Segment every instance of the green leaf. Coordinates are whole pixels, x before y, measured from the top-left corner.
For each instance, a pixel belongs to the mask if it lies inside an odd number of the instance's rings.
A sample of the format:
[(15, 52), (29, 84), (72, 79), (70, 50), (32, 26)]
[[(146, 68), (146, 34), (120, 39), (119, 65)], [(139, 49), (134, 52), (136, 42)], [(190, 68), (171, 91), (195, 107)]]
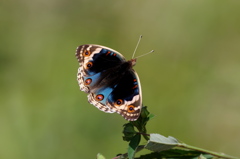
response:
[[(132, 127), (135, 127), (138, 131), (138, 132), (142, 134), (144, 138), (148, 141), (149, 139), (148, 135), (146, 131), (147, 131), (146, 129), (146, 125), (147, 123), (150, 119), (151, 118), (154, 116), (148, 112), (150, 111), (148, 111), (146, 106), (145, 106), (143, 107), (142, 108), (141, 114), (138, 119), (139, 120), (133, 121), (128, 122), (134, 126)], [(123, 139), (127, 141), (127, 139), (125, 138)]]
[(201, 154), (202, 155), (198, 156), (198, 159), (208, 159)]
[(102, 154), (98, 153), (97, 155), (97, 159), (106, 159)]
[(133, 159), (135, 154), (135, 152), (139, 144), (141, 139), (141, 135), (140, 134), (136, 134), (132, 139), (129, 144), (128, 151), (128, 157), (129, 159)]
[[(157, 152), (162, 152), (159, 154), (163, 155), (166, 151), (163, 150), (168, 150), (174, 147), (176, 148), (174, 149), (186, 149), (181, 151), (182, 154), (178, 154), (178, 155), (174, 157), (184, 156), (185, 157), (190, 155), (192, 156), (195, 154), (199, 154), (196, 156), (191, 158), (197, 159), (212, 158), (212, 156), (215, 156), (221, 158), (232, 159), (236, 159), (236, 157), (234, 157), (218, 153), (207, 150), (193, 146), (178, 142), (178, 140), (173, 137), (169, 136), (170, 137), (165, 137), (159, 134), (150, 134), (150, 139), (145, 147), (147, 149)], [(171, 158), (175, 158), (172, 156), (171, 156)], [(169, 154), (172, 155), (173, 155), (174, 154)], [(203, 154), (202, 155), (202, 156), (199, 155)]]
[(130, 123), (125, 124), (123, 125), (124, 127), (123, 131), (124, 137), (123, 135), (123, 140), (128, 141), (129, 141), (135, 136), (137, 132), (134, 130), (134, 126)]
[(145, 107), (142, 107), (141, 114), (140, 116), (143, 118), (147, 118), (148, 117), (150, 113), (147, 109), (147, 106), (143, 106)]
[(178, 145), (180, 143), (173, 137), (169, 136), (168, 138), (163, 136), (159, 134), (150, 134), (150, 139), (145, 147), (145, 148), (150, 150), (153, 151), (159, 152), (161, 151), (170, 149)]
[(148, 117), (150, 121), (155, 115), (153, 114), (149, 114)]

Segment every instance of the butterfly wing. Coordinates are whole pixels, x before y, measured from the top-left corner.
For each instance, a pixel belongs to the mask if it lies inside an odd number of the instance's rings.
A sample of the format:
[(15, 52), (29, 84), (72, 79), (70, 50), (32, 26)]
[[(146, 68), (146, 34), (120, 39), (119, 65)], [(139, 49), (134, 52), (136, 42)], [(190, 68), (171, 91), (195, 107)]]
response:
[(136, 72), (132, 69), (126, 72), (114, 89), (108, 97), (108, 101), (107, 105), (113, 110), (124, 117), (127, 120), (133, 121), (137, 120), (140, 114), (142, 106), (142, 98), (140, 81)]
[[(89, 93), (92, 88), (99, 78), (101, 74), (101, 73), (110, 68), (112, 68), (116, 66), (121, 64), (122, 62), (126, 61), (124, 57), (121, 54), (114, 50), (104, 46), (96, 45), (92, 45), (88, 44), (90, 45), (82, 45), (77, 48), (76, 52), (76, 56), (79, 62), (80, 68), (79, 66), (77, 78), (81, 90), (87, 93)], [(85, 80), (90, 76), (93, 78), (92, 83), (88, 85)]]
[(122, 64), (126, 62), (125, 58), (118, 52), (114, 50), (104, 46), (96, 45), (82, 45), (77, 48), (76, 55), (80, 65), (78, 72), (77, 79), (81, 90), (87, 93), (89, 93), (88, 97), (88, 101), (95, 106), (100, 110), (108, 113), (112, 113), (116, 112), (122, 115), (125, 119), (130, 120), (136, 120), (140, 114), (142, 101), (141, 100), (141, 91), (139, 79), (136, 73), (133, 69), (127, 69), (122, 75), (115, 73), (116, 68), (120, 68)]
[[(80, 86), (80, 90), (85, 92), (88, 93), (94, 94), (98, 92), (99, 92), (101, 87), (99, 83), (102, 78), (102, 73), (109, 68), (115, 67), (116, 66), (125, 61), (126, 61), (124, 57), (121, 54), (114, 50), (104, 46), (88, 44), (89, 45), (82, 45), (77, 48), (76, 53), (76, 57), (78, 60), (80, 66), (78, 70), (77, 78), (79, 86)], [(107, 107), (105, 102), (104, 101), (100, 102), (92, 99), (90, 94), (89, 94), (88, 98), (89, 102), (98, 108), (98, 109), (107, 113), (115, 113), (108, 107)], [(101, 89), (101, 91), (106, 97), (109, 93), (109, 89)]]

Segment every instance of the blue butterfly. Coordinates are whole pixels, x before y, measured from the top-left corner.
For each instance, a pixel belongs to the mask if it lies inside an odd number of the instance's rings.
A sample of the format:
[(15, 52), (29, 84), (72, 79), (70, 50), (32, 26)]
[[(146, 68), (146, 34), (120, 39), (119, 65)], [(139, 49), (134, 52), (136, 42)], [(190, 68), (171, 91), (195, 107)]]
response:
[(136, 59), (126, 61), (123, 55), (116, 51), (110, 48), (104, 46), (91, 44), (79, 46), (76, 51), (76, 57), (78, 60), (80, 66), (78, 70), (77, 78), (79, 86), (81, 91), (88, 93), (88, 101), (100, 110), (107, 113), (117, 113), (123, 116), (126, 120), (133, 121), (137, 120), (140, 114), (142, 106), (142, 97), (140, 81), (136, 72), (132, 68), (136, 63)]

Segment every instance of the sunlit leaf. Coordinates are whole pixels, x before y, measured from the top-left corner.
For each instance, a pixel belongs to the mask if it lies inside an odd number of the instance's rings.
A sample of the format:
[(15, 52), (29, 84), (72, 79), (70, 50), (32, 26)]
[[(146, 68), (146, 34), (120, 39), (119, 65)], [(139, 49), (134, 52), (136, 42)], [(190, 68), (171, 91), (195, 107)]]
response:
[(97, 159), (106, 159), (102, 154), (98, 153), (97, 155)]
[(150, 134), (150, 139), (145, 147), (146, 148), (152, 151), (160, 152), (161, 151), (170, 149), (178, 145), (180, 143), (175, 138), (170, 136), (168, 137), (163, 136), (159, 134)]

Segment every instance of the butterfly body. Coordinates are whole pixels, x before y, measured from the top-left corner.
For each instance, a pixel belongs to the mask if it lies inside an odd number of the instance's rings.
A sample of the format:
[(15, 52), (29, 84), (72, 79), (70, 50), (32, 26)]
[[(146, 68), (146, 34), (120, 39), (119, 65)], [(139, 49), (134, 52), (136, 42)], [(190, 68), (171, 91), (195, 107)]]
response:
[(134, 121), (139, 117), (141, 111), (142, 105), (141, 85), (137, 74), (132, 67), (136, 64), (136, 59), (126, 61), (123, 55), (116, 51), (107, 47), (99, 45), (87, 44), (89, 45), (82, 45), (78, 47), (76, 52), (76, 56), (79, 62), (80, 66), (78, 70), (77, 78), (80, 89), (88, 94), (88, 101), (100, 110), (110, 114), (115, 112), (121, 115), (127, 120)]

